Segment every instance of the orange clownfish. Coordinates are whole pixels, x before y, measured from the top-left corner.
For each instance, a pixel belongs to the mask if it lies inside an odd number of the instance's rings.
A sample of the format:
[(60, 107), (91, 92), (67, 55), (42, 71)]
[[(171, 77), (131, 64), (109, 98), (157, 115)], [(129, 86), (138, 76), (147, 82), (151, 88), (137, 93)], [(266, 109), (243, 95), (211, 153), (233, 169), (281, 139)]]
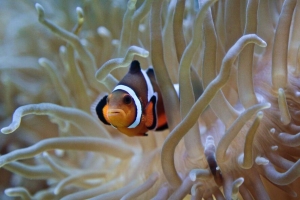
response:
[(149, 130), (163, 130), (168, 128), (167, 121), (163, 105), (162, 97), (158, 86), (156, 82), (154, 71), (151, 67), (146, 71), (142, 70), (138, 61), (134, 60), (131, 64), (129, 71), (117, 85), (113, 90), (111, 94), (104, 96), (99, 102), (96, 107), (96, 112), (99, 118), (104, 124), (111, 125), (127, 136), (147, 136), (146, 132)]

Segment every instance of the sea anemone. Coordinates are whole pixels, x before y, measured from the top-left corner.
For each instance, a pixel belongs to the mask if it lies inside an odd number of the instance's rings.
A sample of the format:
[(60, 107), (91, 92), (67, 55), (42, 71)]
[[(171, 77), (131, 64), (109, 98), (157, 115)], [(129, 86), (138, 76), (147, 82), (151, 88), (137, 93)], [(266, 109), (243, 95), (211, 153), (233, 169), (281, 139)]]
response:
[[(65, 200), (96, 199), (238, 199), (295, 199), (299, 191), (300, 161), (300, 136), (299, 101), (300, 51), (300, 2), (295, 0), (198, 0), (169, 0), (87, 1), (71, 1), (43, 2), (35, 4), (36, 14), (31, 0), (16, 5), (7, 1), (0, 6), (1, 44), (0, 70), (1, 80), (0, 105), (1, 109), (0, 122), (2, 135), (0, 145), (1, 188), (7, 196), (25, 199), (61, 199)], [(111, 91), (126, 72), (129, 65), (133, 59), (139, 60), (144, 69), (152, 66), (163, 98), (169, 129), (163, 132), (149, 132), (148, 137), (127, 137), (112, 127), (102, 124), (95, 115), (94, 105), (104, 93)], [(179, 83), (179, 98), (173, 86), (174, 83)], [(21, 14), (14, 18), (10, 11)]]

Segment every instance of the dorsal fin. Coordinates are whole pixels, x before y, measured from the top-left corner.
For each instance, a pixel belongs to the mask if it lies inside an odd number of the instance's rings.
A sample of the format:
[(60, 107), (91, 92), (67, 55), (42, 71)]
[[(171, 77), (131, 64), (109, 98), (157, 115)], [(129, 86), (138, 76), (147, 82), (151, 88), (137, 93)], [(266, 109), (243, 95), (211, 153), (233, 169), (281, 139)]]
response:
[(136, 73), (140, 72), (141, 70), (140, 64), (139, 61), (135, 60), (133, 61), (132, 61), (130, 66), (129, 73), (133, 74)]
[(147, 72), (148, 76), (150, 77), (151, 76), (155, 77), (154, 69), (151, 67), (149, 67), (146, 72)]

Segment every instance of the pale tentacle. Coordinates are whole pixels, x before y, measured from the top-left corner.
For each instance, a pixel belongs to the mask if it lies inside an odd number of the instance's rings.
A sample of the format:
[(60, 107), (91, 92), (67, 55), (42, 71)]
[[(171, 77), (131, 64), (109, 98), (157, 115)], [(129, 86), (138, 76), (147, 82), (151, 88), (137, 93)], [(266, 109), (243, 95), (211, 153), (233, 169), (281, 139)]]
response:
[(207, 106), (209, 102), (213, 99), (216, 93), (225, 85), (229, 78), (231, 70), (230, 71), (231, 67), (239, 53), (247, 44), (253, 42), (261, 46), (266, 46), (266, 43), (254, 34), (249, 34), (251, 35), (246, 35), (240, 38), (238, 42), (228, 51), (224, 59), (219, 75), (208, 85), (206, 89), (196, 102), (192, 107), (190, 111), (186, 116), (167, 137), (165, 142), (163, 146), (161, 158), (162, 166), (165, 175), (170, 184), (174, 187), (178, 187), (180, 185), (181, 181), (177, 174), (174, 164), (174, 154), (175, 148), (181, 139), (187, 132), (196, 122), (199, 116), (204, 110)]
[(132, 156), (133, 153), (128, 146), (116, 144), (112, 141), (106, 139), (102, 139), (90, 137), (71, 137), (69, 138), (53, 138), (45, 139), (29, 147), (22, 149), (18, 149), (7, 154), (0, 156), (0, 166), (2, 166), (13, 161), (23, 159), (30, 158), (38, 154), (48, 150), (54, 149), (71, 150), (88, 151), (101, 152), (105, 152), (115, 157), (123, 158), (128, 156)]
[(31, 200), (32, 198), (31, 194), (29, 192), (26, 188), (21, 187), (18, 187), (14, 188), (9, 188), (5, 190), (5, 194), (8, 196), (13, 197), (20, 197), (24, 200)]
[[(69, 122), (75, 126), (85, 134), (88, 134), (94, 136), (101, 136), (106, 138), (110, 138), (110, 137), (106, 129), (103, 128), (96, 119), (84, 112), (78, 109), (59, 106), (54, 104), (46, 103), (39, 104), (33, 104), (19, 107), (14, 113), (12, 121), (10, 125), (1, 129), (1, 133), (8, 134), (14, 132), (20, 125), (22, 117), (30, 114), (41, 115), (48, 115), (59, 119), (65, 122)], [(96, 135), (94, 130), (100, 130)]]
[(286, 88), (288, 81), (287, 79), (288, 73), (287, 69), (288, 67), (287, 59), (290, 29), (294, 8), (295, 8), (297, 0), (285, 0), (283, 6), (277, 25), (275, 34), (273, 50), (272, 55), (272, 82), (273, 88), (277, 90), (280, 88)]

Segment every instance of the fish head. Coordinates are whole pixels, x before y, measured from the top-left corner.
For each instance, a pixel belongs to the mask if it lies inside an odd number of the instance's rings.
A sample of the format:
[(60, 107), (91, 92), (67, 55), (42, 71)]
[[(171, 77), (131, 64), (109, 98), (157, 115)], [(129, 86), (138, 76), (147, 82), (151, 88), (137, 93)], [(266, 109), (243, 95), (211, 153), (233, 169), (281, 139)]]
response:
[(117, 90), (110, 94), (107, 98), (107, 108), (104, 114), (106, 117), (108, 122), (113, 126), (118, 128), (119, 127), (127, 127), (131, 125), (135, 119), (136, 115), (136, 107), (134, 102), (132, 98), (127, 92), (119, 90)]

